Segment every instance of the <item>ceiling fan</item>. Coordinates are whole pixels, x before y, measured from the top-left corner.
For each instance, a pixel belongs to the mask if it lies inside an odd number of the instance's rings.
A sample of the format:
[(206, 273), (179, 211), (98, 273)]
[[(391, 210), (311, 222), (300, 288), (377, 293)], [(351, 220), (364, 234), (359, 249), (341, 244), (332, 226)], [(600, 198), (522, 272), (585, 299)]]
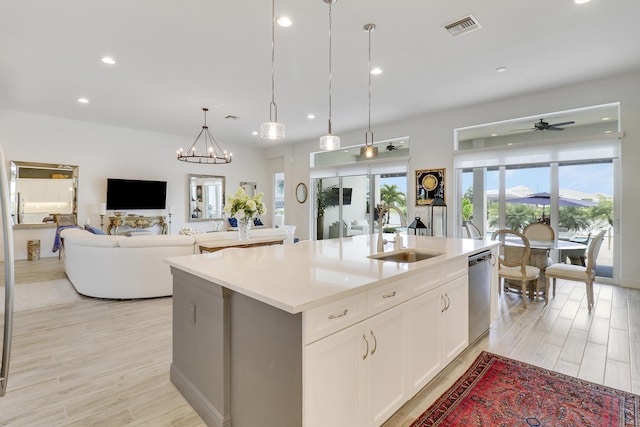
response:
[(386, 146), (386, 150), (389, 151), (394, 151), (398, 149), (397, 147), (392, 144), (394, 143), (388, 143), (390, 144)]
[(547, 130), (556, 131), (561, 131), (565, 129), (562, 126), (570, 125), (575, 123), (575, 121), (570, 121), (550, 124), (542, 119), (540, 121), (535, 123), (533, 128), (521, 129), (513, 130), (516, 131), (528, 130), (537, 131)]

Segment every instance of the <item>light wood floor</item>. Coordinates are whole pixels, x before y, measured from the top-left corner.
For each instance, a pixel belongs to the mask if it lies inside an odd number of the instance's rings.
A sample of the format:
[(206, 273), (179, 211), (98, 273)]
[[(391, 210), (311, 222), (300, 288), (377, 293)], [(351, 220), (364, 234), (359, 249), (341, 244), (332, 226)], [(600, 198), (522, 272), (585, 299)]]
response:
[[(170, 382), (168, 372), (171, 359), (171, 298), (129, 301), (112, 301), (84, 298), (74, 303), (16, 313), (11, 368), (7, 395), (0, 399), (0, 425), (23, 426), (75, 425), (80, 426), (119, 426), (127, 424), (142, 426), (203, 426), (202, 422)], [(486, 350), (617, 388), (640, 393), (640, 291), (601, 285), (595, 287), (596, 306), (592, 315), (587, 314), (584, 285), (559, 281), (558, 293), (546, 308), (543, 302), (532, 302), (525, 311), (518, 296), (506, 294), (500, 300), (501, 318), (486, 336), (457, 359), (437, 378), (386, 423), (385, 427), (407, 426), (459, 377), (481, 351)], [(55, 258), (48, 258), (35, 262), (17, 262), (17, 282), (43, 281), (60, 277), (63, 263)]]

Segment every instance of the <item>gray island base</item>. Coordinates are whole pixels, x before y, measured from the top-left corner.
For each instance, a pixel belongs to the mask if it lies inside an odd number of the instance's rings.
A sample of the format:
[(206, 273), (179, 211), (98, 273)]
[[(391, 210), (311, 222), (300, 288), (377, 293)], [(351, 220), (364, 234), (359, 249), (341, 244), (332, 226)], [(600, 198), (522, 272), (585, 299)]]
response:
[(172, 268), (174, 279), (173, 314), (173, 360), (170, 373), (170, 379), (208, 426), (265, 426), (302, 427), (302, 329), (301, 314), (290, 314), (185, 272)]
[[(173, 359), (170, 372), (171, 381), (209, 426), (259, 427), (376, 427), (381, 425), (426, 385), (469, 345), (469, 281), (468, 256), (487, 250), (497, 257), (497, 242), (403, 235), (403, 246), (414, 251), (426, 251), (434, 256), (412, 263), (387, 262), (369, 258), (377, 254), (376, 235), (362, 235), (347, 238), (264, 247), (236, 249), (166, 259), (173, 275)], [(491, 321), (497, 320), (497, 262), (491, 268)]]

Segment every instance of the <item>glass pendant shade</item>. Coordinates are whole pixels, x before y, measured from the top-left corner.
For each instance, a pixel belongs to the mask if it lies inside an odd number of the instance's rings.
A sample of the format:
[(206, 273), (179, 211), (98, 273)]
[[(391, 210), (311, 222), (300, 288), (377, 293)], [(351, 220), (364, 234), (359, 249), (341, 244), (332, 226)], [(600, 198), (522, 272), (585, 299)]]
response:
[(362, 157), (369, 158), (374, 158), (378, 156), (378, 149), (379, 148), (368, 145), (367, 146), (361, 147), (361, 151), (360, 154)]
[(275, 122), (266, 122), (261, 124), (260, 133), (260, 137), (264, 139), (276, 140), (285, 139), (285, 125), (281, 123)]
[(329, 151), (334, 150), (340, 148), (340, 138), (341, 137), (329, 134), (320, 137), (319, 144), (321, 150), (325, 151)]

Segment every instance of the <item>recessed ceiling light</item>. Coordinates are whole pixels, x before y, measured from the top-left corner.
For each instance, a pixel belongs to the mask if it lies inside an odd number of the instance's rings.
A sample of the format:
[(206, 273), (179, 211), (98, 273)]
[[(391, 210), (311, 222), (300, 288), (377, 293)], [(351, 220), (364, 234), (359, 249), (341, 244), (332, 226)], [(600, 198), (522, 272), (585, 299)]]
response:
[(292, 24), (292, 22), (290, 18), (286, 16), (280, 16), (276, 21), (279, 26), (284, 27), (290, 27)]
[(574, 0), (574, 3), (580, 5), (580, 4), (584, 4), (589, 2), (592, 0)]
[(102, 62), (110, 65), (114, 65), (116, 62), (113, 58), (106, 56), (104, 57), (102, 57), (101, 60)]
[(496, 133), (491, 134), (492, 137), (498, 136), (498, 134)]
[(307, 118), (310, 119), (314, 119), (317, 117), (313, 114), (308, 114)]
[(604, 132), (605, 134), (612, 133), (612, 131), (610, 130), (608, 130)]
[(504, 66), (501, 66), (496, 68), (496, 72), (501, 73), (505, 72), (508, 69)]
[(610, 117), (604, 117), (600, 120), (605, 121), (611, 120), (610, 119)]
[(372, 75), (378, 75), (382, 74), (383, 71), (380, 68), (376, 67), (372, 69), (371, 72)]
[(252, 134), (253, 135), (257, 135), (260, 134), (256, 131), (253, 131)]
[(513, 144), (514, 143), (510, 142), (506, 144), (509, 146), (512, 146)]
[(86, 104), (90, 102), (89, 101), (87, 98), (81, 97), (83, 98), (79, 98), (76, 100), (80, 103)]

